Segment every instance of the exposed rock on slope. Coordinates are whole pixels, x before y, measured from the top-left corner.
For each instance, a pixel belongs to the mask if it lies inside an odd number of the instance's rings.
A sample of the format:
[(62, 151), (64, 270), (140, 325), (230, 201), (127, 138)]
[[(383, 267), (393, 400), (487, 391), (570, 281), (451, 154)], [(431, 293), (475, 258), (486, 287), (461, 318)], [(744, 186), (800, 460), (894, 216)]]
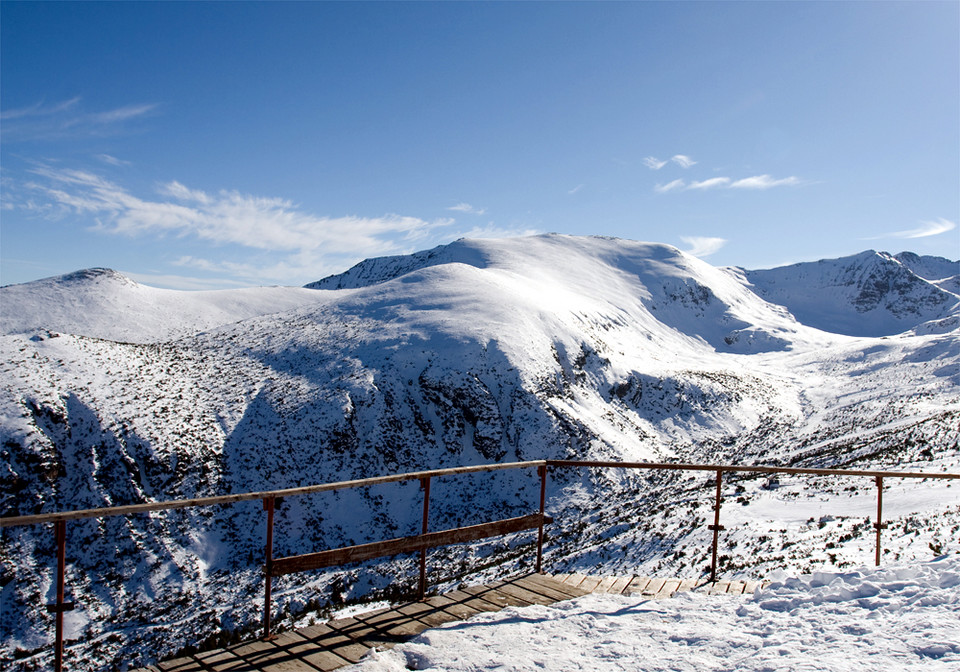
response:
[[(0, 289), (4, 306), (0, 394), (0, 512), (9, 515), (281, 488), (403, 471), (499, 461), (557, 458), (920, 467), (957, 470), (960, 352), (956, 330), (907, 331), (921, 322), (951, 313), (934, 298), (947, 293), (893, 260), (870, 253), (819, 274), (795, 268), (777, 276), (718, 269), (668, 246), (609, 239), (550, 236), (498, 241), (462, 241), (415, 255), (371, 260), (309, 289), (276, 288), (266, 295), (227, 292), (201, 296), (151, 292), (106, 272)], [(70, 616), (82, 669), (141, 663), (212, 634), (250, 627), (258, 621), (264, 518), (257, 505), (251, 504), (70, 524), (71, 592), (81, 607)], [(706, 559), (710, 494), (701, 479), (674, 474), (574, 473), (552, 472), (549, 507), (557, 518), (547, 549), (551, 568), (700, 574)], [(420, 492), (414, 483), (290, 499), (277, 510), (277, 556), (413, 533), (419, 528)], [(21, 669), (43, 664), (46, 654), (52, 541), (43, 529), (17, 528), (5, 531), (0, 579), (4, 658), (21, 648)], [(862, 552), (862, 515), (812, 530), (788, 551), (788, 535), (731, 526), (724, 569), (762, 572), (774, 566), (851, 562)], [(539, 493), (531, 473), (505, 472), (491, 476), (437, 481), (430, 510), (433, 530), (529, 512)], [(277, 611), (291, 618), (312, 600), (328, 600), (333, 582), (347, 597), (365, 595), (408, 573), (406, 558), (389, 563), (287, 577), (277, 583)], [(857, 338), (817, 330), (755, 293), (749, 284), (775, 286), (787, 298), (800, 295), (800, 280), (814, 283), (829, 310), (849, 316), (859, 296), (872, 323), (897, 326), (893, 338)], [(799, 511), (806, 517), (823, 492), (852, 499), (852, 492), (826, 481), (809, 490), (764, 487), (765, 479), (737, 479), (736, 501), (762, 521), (781, 493), (794, 492), (791, 509), (768, 522), (778, 530), (792, 529)], [(470, 565), (492, 572), (514, 570), (525, 552), (512, 543), (497, 542), (434, 552), (433, 575), (455, 582)], [(925, 516), (930, 535), (890, 542), (896, 553), (924, 552), (960, 520), (960, 502), (944, 489), (901, 515)], [(864, 293), (886, 272), (902, 303)], [(162, 337), (150, 338), (152, 306), (164, 306)], [(822, 553), (827, 534), (851, 535), (827, 556)], [(53, 318), (43, 314), (69, 289), (75, 294)], [(834, 279), (856, 279), (833, 304)], [(124, 304), (138, 323), (126, 325), (115, 317)], [(203, 323), (204, 306), (227, 306)], [(155, 626), (139, 622), (147, 610)]]
[(896, 257), (882, 252), (868, 251), (851, 257), (804, 263), (768, 270), (745, 271), (744, 276), (758, 295), (769, 301), (785, 306), (802, 323), (827, 331), (856, 336), (883, 336), (904, 332), (926, 322), (954, 318), (960, 310), (960, 297), (951, 289), (957, 284), (949, 279), (960, 273), (960, 263), (937, 257), (923, 257), (910, 253), (902, 253)]

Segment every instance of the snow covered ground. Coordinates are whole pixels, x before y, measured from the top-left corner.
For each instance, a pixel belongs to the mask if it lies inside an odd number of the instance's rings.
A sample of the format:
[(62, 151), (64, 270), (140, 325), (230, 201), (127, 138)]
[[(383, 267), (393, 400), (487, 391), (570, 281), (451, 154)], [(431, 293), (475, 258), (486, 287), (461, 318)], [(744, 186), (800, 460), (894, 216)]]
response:
[(360, 672), (402, 672), (406, 670), (463, 671), (494, 670), (524, 672), (590, 670), (700, 672), (707, 670), (770, 671), (825, 671), (960, 670), (960, 555), (956, 554), (926, 562), (842, 572), (821, 572), (790, 578), (780, 572), (768, 587), (744, 598), (682, 593), (671, 599), (654, 601), (640, 596), (591, 595), (546, 607), (513, 608), (427, 631), (412, 641), (385, 652), (373, 651), (365, 661), (345, 669)]
[[(960, 304), (955, 261), (868, 253), (833, 262), (762, 272), (717, 268), (669, 246), (611, 239), (547, 235), (521, 239), (463, 241), (406, 256), (374, 259), (305, 288), (265, 288), (193, 293), (148, 288), (102, 268), (0, 289), (0, 515), (8, 516), (275, 489), (416, 470), (537, 459), (663, 461), (960, 472)], [(69, 653), (89, 672), (147, 664), (185, 648), (253, 632), (259, 625), (265, 519), (260, 506), (243, 505), (69, 524), (68, 545)], [(709, 564), (714, 483), (710, 475), (553, 470), (548, 485), (547, 512), (555, 518), (544, 552), (549, 571), (701, 577)], [(875, 488), (870, 480), (728, 476), (724, 480), (719, 569), (724, 578), (762, 578), (774, 569), (845, 571), (872, 559)], [(288, 499), (277, 512), (277, 557), (411, 534), (421, 525), (419, 487), (396, 485)], [(7, 528), (0, 549), (0, 654), (23, 672), (48, 668), (52, 618), (41, 605), (52, 601), (54, 545), (46, 528)], [(928, 482), (885, 481), (883, 562), (930, 559), (956, 540), (960, 524), (960, 486)], [(381, 599), (411, 572), (408, 557), (375, 564), (283, 577), (274, 587), (278, 626), (316, 617), (346, 601)], [(432, 530), (530, 513), (540, 484), (531, 470), (435, 482), (430, 513)], [(529, 556), (512, 539), (432, 552), (431, 580), (436, 586), (521, 572)], [(814, 328), (791, 313), (823, 304), (810, 321), (836, 331)]]

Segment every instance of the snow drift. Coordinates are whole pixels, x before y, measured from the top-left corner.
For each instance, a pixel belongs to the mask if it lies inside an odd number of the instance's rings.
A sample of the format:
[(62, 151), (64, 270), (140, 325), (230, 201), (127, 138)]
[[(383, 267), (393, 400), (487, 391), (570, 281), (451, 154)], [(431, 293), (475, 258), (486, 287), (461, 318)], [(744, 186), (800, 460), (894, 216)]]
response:
[[(429, 468), (544, 458), (651, 460), (957, 470), (960, 396), (960, 349), (954, 304), (911, 312), (927, 291), (946, 292), (931, 281), (875, 304), (866, 317), (900, 330), (881, 338), (827, 332), (816, 314), (800, 317), (791, 306), (810, 274), (785, 271), (776, 295), (758, 296), (760, 277), (738, 269), (718, 269), (667, 245), (552, 235), (531, 238), (458, 242), (414, 255), (371, 260), (309, 287), (194, 294), (153, 290), (101, 271), (0, 289), (4, 334), (0, 407), (0, 510), (4, 516), (289, 487)], [(90, 670), (126, 662), (138, 665), (210, 637), (240, 632), (258, 623), (264, 519), (259, 507), (241, 505), (69, 525), (71, 595), (81, 606), (70, 615), (73, 652)], [(548, 507), (556, 519), (546, 551), (549, 569), (699, 575), (707, 562), (710, 485), (692, 476), (609, 472), (552, 474)], [(869, 554), (870, 483), (731, 478), (726, 491), (742, 524), (727, 523), (720, 570), (729, 574), (851, 566)], [(395, 485), (285, 501), (277, 513), (277, 556), (413, 533), (420, 523), (418, 488)], [(38, 606), (50, 601), (52, 540), (42, 529), (5, 529), (0, 579), (4, 658), (17, 657), (23, 669), (44, 664), (50, 617)], [(436, 485), (430, 517), (433, 530), (529, 512), (538, 495), (536, 478), (511, 471), (486, 479), (456, 479)], [(958, 488), (892, 484), (887, 506), (903, 534), (890, 534), (889, 557), (923, 557), (946, 544), (960, 519)], [(277, 607), (290, 622), (333, 599), (380, 595), (410, 564), (404, 560), (283, 578), (276, 587)], [(459, 581), (480, 565), (489, 575), (517, 570), (527, 556), (509, 540), (433, 553), (433, 581)], [(832, 285), (815, 280), (826, 313), (859, 316), (856, 292), (837, 299)], [(947, 266), (927, 260), (924, 272)]]

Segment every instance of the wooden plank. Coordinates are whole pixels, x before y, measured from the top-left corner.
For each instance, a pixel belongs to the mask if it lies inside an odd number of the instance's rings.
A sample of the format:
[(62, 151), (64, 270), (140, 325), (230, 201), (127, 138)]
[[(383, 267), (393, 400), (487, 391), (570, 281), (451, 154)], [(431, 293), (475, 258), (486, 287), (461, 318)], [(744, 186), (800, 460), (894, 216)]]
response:
[(457, 621), (462, 619), (438, 606), (434, 606), (425, 602), (419, 603), (412, 603), (398, 607), (401, 612), (411, 614), (420, 621), (427, 624), (431, 627), (437, 627), (444, 624)]
[(617, 579), (611, 587), (609, 592), (613, 594), (622, 594), (633, 578), (630, 576), (624, 576), (622, 577), (618, 577)]
[(203, 667), (198, 661), (191, 657), (183, 657), (159, 662), (156, 665), (164, 672), (203, 672)]
[(613, 585), (616, 581), (617, 577), (611, 576), (604, 576), (596, 588), (594, 588), (593, 592), (598, 593), (608, 593)]
[(652, 578), (642, 592), (643, 595), (656, 595), (660, 590), (663, 586), (666, 581), (665, 579), (657, 578)]
[(745, 582), (737, 580), (731, 580), (727, 590), (727, 594), (742, 595), (744, 591), (745, 587)]
[(570, 593), (558, 587), (563, 585), (553, 581), (549, 581), (537, 574), (529, 574), (517, 578), (512, 583), (524, 589), (538, 594), (554, 602), (567, 600), (572, 597)]
[(586, 577), (586, 575), (578, 573), (571, 573), (566, 581), (565, 579), (565, 583), (574, 587), (580, 587), (581, 584)]
[(429, 604), (435, 606), (452, 615), (458, 620), (463, 620), (480, 613), (499, 610), (499, 607), (462, 591), (453, 591), (440, 596), (431, 597), (425, 601)]
[(650, 582), (650, 577), (635, 576), (630, 582), (623, 592), (626, 594), (642, 593)]
[(496, 606), (498, 610), (513, 606), (527, 606), (535, 603), (512, 594), (495, 589), (491, 586), (486, 587), (467, 587), (462, 590), (472, 595), (476, 598), (492, 604)]
[(758, 580), (749, 580), (745, 582), (744, 594), (749, 594), (751, 595), (761, 586), (762, 582)]
[(669, 598), (675, 593), (681, 584), (680, 579), (667, 579), (657, 593), (656, 598)]
[(321, 552), (275, 559), (270, 569), (271, 576), (282, 576), (287, 574), (352, 563), (380, 557), (416, 552), (438, 546), (455, 544), (532, 529), (539, 528), (541, 521), (545, 524), (552, 522), (551, 518), (539, 513), (459, 528), (329, 550)]
[(687, 578), (682, 580), (679, 587), (678, 586), (677, 592), (684, 592), (692, 590), (698, 586), (700, 580), (696, 579)]
[(403, 613), (397, 610), (392, 610), (370, 618), (365, 618), (363, 614), (357, 617), (377, 629), (378, 636), (383, 635), (391, 637), (412, 638), (430, 627), (427, 623), (420, 621), (412, 616)]
[(587, 576), (583, 580), (578, 587), (590, 593), (594, 592), (594, 589), (600, 584), (601, 580), (599, 577), (593, 577)]
[(588, 594), (587, 592), (563, 583), (544, 575), (533, 573), (524, 577), (525, 581), (531, 582), (541, 586), (550, 594), (556, 595), (558, 600), (576, 598)]
[(527, 590), (514, 581), (506, 581), (492, 584), (492, 587), (499, 592), (503, 592), (521, 599), (533, 604), (544, 606), (554, 604), (557, 600), (545, 596), (531, 590)]
[[(346, 659), (341, 657), (330, 651), (324, 650), (315, 643), (304, 638), (296, 632), (288, 632), (278, 636), (274, 641), (293, 658), (307, 663), (311, 666), (324, 672), (329, 672), (352, 663)], [(271, 667), (266, 667), (263, 672), (285, 672), (285, 670)]]
[[(310, 642), (352, 663), (358, 662), (370, 649), (358, 643), (342, 630), (331, 627), (329, 623), (297, 630), (298, 633)], [(336, 621), (346, 629), (362, 625), (354, 619), (340, 619)]]
[(204, 669), (216, 672), (228, 672), (249, 669), (250, 665), (242, 659), (233, 654), (231, 650), (224, 650), (209, 651), (196, 654), (196, 658), (203, 663)]
[(725, 594), (729, 585), (729, 581), (718, 581), (711, 584), (706, 585), (710, 587), (707, 591), (707, 595), (714, 595)]

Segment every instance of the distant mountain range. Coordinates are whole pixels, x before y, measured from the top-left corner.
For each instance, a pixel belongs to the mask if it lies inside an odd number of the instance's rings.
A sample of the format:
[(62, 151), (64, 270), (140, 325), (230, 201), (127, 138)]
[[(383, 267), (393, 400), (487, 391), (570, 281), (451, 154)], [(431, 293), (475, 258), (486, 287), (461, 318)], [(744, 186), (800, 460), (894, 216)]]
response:
[[(148, 288), (103, 268), (1, 289), (3, 368), (0, 402), (0, 512), (3, 516), (279, 488), (405, 471), (501, 461), (556, 458), (959, 470), (960, 457), (960, 263), (934, 257), (876, 252), (768, 270), (717, 268), (669, 246), (597, 237), (544, 236), (499, 240), (463, 240), (416, 254), (373, 259), (304, 287), (188, 292)], [(240, 505), (69, 525), (72, 594), (80, 606), (70, 616), (81, 670), (144, 663), (223, 630), (237, 631), (258, 622), (264, 515), (257, 507)], [(710, 485), (689, 475), (552, 472), (548, 506), (555, 518), (546, 553), (550, 569), (700, 575), (707, 560)], [(844, 566), (867, 560), (870, 483), (742, 478), (729, 481), (723, 572), (760, 575), (776, 567)], [(415, 486), (389, 486), (286, 500), (278, 511), (279, 555), (414, 533), (419, 523), (419, 493)], [(0, 566), (0, 656), (25, 669), (45, 663), (52, 541), (46, 529), (5, 529)], [(536, 478), (512, 472), (482, 479), (452, 479), (437, 486), (431, 509), (433, 530), (528, 512), (538, 496)], [(892, 498), (889, 553), (911, 558), (949, 542), (960, 519), (960, 490), (900, 483)], [(410, 570), (408, 558), (386, 563), (284, 578), (276, 592), (289, 622), (315, 601), (326, 602), (332, 583), (347, 597), (370, 596)], [(467, 566), (482, 565), (488, 574), (513, 570), (524, 560), (512, 545), (496, 542), (435, 552), (434, 574), (459, 582)], [(155, 626), (138, 623), (147, 609)]]

